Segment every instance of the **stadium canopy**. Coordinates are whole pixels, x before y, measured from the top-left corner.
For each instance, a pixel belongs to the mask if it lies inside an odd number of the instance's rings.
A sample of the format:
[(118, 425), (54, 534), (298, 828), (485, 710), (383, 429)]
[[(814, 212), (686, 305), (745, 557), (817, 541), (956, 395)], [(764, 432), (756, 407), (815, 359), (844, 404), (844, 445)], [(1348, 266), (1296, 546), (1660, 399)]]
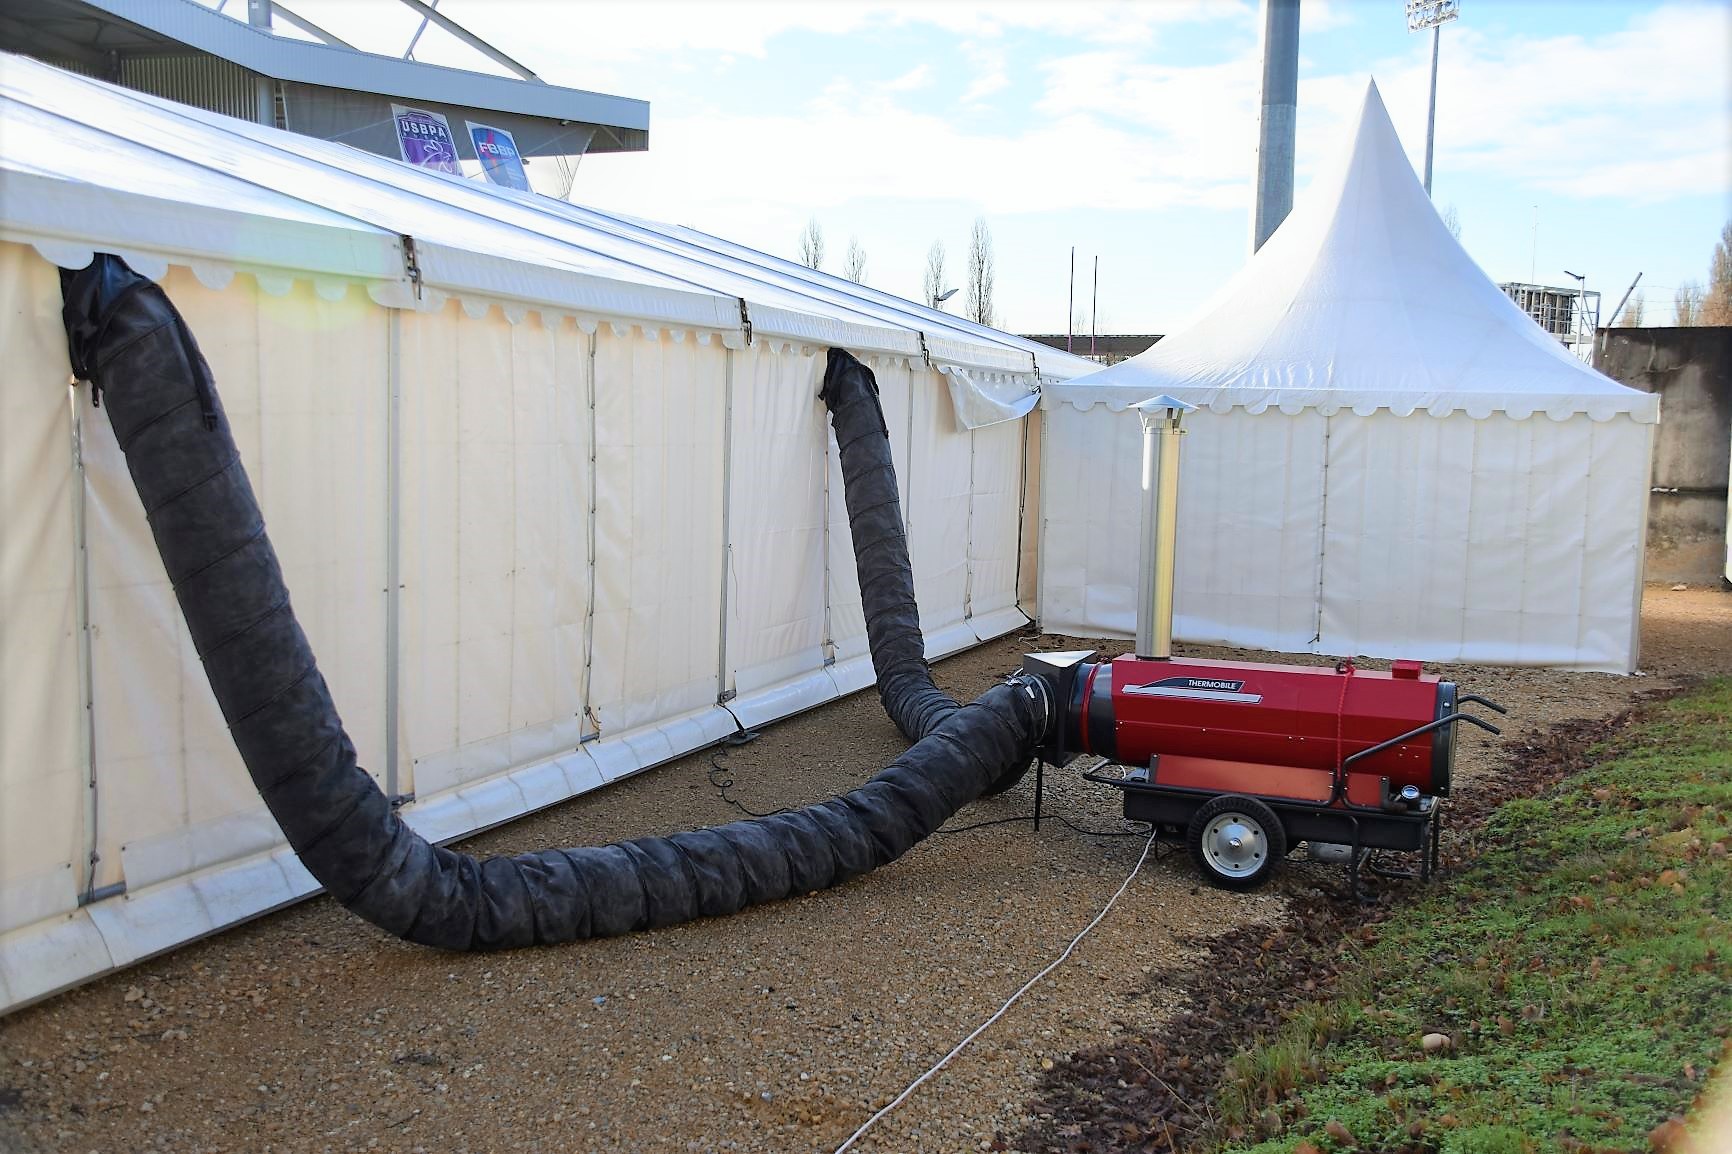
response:
[[(63, 68), (198, 107), (391, 156), (398, 155), (390, 105), (400, 102), (443, 114), (460, 130), (453, 135), (461, 158), (476, 160), (460, 120), (478, 118), (512, 132), (520, 153), (530, 156), (566, 156), (647, 149), (650, 109), (646, 101), (551, 85), (432, 5), (404, 0), (403, 19), (436, 27), (511, 75), (472, 71), (361, 50), (274, 0), (231, 3), (242, 19), (192, 0), (0, 0), (0, 49), (26, 54)], [(273, 21), (310, 38), (273, 32)]]

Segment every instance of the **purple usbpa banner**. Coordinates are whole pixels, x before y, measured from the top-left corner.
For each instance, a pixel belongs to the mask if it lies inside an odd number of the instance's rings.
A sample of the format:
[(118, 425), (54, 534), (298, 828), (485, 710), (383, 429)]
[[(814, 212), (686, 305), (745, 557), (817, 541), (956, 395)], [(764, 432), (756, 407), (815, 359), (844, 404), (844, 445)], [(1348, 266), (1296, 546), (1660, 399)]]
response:
[(416, 108), (393, 105), (396, 132), (402, 159), (411, 164), (455, 175), (462, 175), (455, 138), (445, 117), (438, 113)]

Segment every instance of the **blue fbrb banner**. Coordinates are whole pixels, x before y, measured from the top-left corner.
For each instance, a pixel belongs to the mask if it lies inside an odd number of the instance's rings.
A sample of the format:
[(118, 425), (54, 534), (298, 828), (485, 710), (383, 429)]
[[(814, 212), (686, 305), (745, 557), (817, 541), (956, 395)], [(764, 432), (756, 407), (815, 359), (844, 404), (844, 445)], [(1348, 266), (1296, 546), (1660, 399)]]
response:
[(531, 191), (524, 166), (513, 137), (509, 131), (466, 121), (477, 157), (487, 178), (493, 183), (523, 191)]

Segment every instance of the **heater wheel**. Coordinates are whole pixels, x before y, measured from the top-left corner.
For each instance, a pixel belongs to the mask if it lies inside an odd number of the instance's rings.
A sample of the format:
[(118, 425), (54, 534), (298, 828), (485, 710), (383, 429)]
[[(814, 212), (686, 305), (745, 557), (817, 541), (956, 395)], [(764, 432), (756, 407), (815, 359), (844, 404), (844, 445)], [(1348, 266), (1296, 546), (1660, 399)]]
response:
[(1255, 799), (1236, 795), (1223, 795), (1206, 802), (1191, 819), (1186, 836), (1192, 858), (1210, 883), (1223, 889), (1249, 890), (1264, 882), (1288, 851), (1286, 832), (1279, 818), (1267, 805)]

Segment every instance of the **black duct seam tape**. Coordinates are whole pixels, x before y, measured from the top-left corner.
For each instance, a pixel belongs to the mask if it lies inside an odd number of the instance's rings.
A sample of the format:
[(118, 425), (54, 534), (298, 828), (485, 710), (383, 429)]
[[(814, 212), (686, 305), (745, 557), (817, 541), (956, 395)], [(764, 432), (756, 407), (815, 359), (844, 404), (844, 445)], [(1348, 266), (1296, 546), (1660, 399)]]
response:
[(164, 294), (114, 256), (102, 254), (83, 270), (62, 271), (64, 317), (74, 369), (102, 399), (215, 697), (255, 785), (305, 867), (345, 907), (393, 934), (430, 946), (461, 950), (514, 947), (611, 935), (715, 915), (839, 884), (897, 858), (975, 797), (1019, 778), (1049, 721), (1047, 696), (1025, 682), (996, 685), (971, 704), (961, 706), (933, 686), (924, 655), (887, 434), (872, 373), (846, 352), (830, 351), (823, 391), (837, 434), (871, 652), (885, 709), (914, 744), (886, 770), (847, 794), (796, 811), (666, 837), (482, 859), (431, 845), (405, 824), (358, 761), (297, 619), (209, 370), (191, 333)]

